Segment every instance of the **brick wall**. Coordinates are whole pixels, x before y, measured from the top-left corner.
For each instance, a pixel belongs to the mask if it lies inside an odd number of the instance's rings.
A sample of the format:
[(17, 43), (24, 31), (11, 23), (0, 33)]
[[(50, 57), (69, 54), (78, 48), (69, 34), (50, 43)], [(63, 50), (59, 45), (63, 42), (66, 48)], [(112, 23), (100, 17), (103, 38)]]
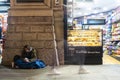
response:
[(14, 9), (13, 5), (12, 7), (9, 11), (8, 22), (8, 26), (6, 38), (5, 45), (5, 49), (3, 51), (3, 64), (6, 65), (10, 65), (13, 59), (14, 55), (19, 54), (20, 56), (23, 46), (27, 44), (28, 45), (32, 46), (32, 47), (36, 48), (37, 52), (38, 58), (44, 60), (46, 64), (51, 65), (53, 64), (53, 61), (55, 57), (54, 40), (53, 34), (52, 19), (53, 17), (52, 12), (54, 15), (54, 20), (55, 32), (57, 44), (58, 53), (59, 57), (60, 64), (64, 64), (64, 39), (63, 34), (64, 36), (63, 29), (64, 29), (63, 24), (63, 14), (62, 9), (55, 10), (51, 9), (51, 7), (48, 9), (43, 10), (45, 9), (37, 10), (39, 9), (34, 10), (26, 9), (26, 10), (22, 8), (23, 9)]

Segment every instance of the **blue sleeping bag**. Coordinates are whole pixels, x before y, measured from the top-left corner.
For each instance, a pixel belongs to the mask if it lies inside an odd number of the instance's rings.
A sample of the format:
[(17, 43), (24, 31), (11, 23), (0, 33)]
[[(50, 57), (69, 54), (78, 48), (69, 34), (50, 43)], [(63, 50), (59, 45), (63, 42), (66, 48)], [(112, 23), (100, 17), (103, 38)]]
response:
[(25, 62), (21, 59), (19, 59), (15, 61), (15, 65), (22, 69), (37, 69), (44, 68), (46, 66), (45, 63), (41, 60), (36, 60), (32, 62)]

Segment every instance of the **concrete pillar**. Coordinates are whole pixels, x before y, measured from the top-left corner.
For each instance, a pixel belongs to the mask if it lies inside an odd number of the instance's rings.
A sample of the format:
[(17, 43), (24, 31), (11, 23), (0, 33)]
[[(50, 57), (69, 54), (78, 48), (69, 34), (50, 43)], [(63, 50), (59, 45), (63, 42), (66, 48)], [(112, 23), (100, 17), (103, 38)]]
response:
[(38, 53), (37, 56), (38, 54), (39, 59), (42, 59), (46, 64), (50, 65), (52, 64), (53, 56), (51, 56), (55, 54), (54, 46), (53, 29), (52, 24), (54, 19), (55, 32), (57, 44), (57, 46), (59, 57), (60, 64), (64, 64), (64, 46), (63, 29), (63, 9), (61, 6), (61, 5), (63, 2), (63, 0), (44, 0), (44, 2), (30, 3), (17, 3), (16, 0), (11, 0), (11, 8), (9, 9), (8, 16), (8, 26), (6, 38), (5, 44), (5, 48), (3, 51), (3, 64), (6, 65), (10, 65), (13, 59), (14, 55), (19, 54), (20, 56), (23, 46), (27, 44), (37, 49)]

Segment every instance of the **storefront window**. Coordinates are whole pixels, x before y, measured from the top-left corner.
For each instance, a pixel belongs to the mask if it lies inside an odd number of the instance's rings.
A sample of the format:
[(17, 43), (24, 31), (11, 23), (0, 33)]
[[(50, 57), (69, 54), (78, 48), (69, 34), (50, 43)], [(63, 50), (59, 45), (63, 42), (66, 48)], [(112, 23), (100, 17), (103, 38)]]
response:
[(102, 42), (102, 29), (101, 29), (105, 23), (105, 20), (99, 19), (94, 19), (88, 18), (88, 15), (87, 17), (85, 12), (85, 15), (81, 13), (80, 9), (81, 10), (82, 9), (80, 5), (80, 4), (77, 6), (75, 6), (79, 3), (78, 2), (80, 3), (80, 1), (82, 2), (82, 1), (86, 2), (84, 1), (90, 1), (90, 0), (68, 0), (67, 5), (67, 17), (66, 15), (67, 21), (66, 20), (67, 25), (66, 34), (64, 35), (67, 35), (66, 41), (67, 39), (66, 46), (67, 47), (65, 56), (66, 64), (102, 64), (102, 57), (103, 53), (102, 46), (103, 45)]

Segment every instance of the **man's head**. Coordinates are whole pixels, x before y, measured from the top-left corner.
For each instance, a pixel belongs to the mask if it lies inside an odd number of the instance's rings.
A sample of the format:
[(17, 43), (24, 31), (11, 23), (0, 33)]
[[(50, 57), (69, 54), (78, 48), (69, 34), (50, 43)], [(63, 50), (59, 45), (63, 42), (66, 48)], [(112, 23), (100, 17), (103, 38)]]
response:
[(28, 46), (30, 45), (26, 45), (25, 44), (24, 49), (26, 52), (30, 52), (32, 48), (33, 47)]

